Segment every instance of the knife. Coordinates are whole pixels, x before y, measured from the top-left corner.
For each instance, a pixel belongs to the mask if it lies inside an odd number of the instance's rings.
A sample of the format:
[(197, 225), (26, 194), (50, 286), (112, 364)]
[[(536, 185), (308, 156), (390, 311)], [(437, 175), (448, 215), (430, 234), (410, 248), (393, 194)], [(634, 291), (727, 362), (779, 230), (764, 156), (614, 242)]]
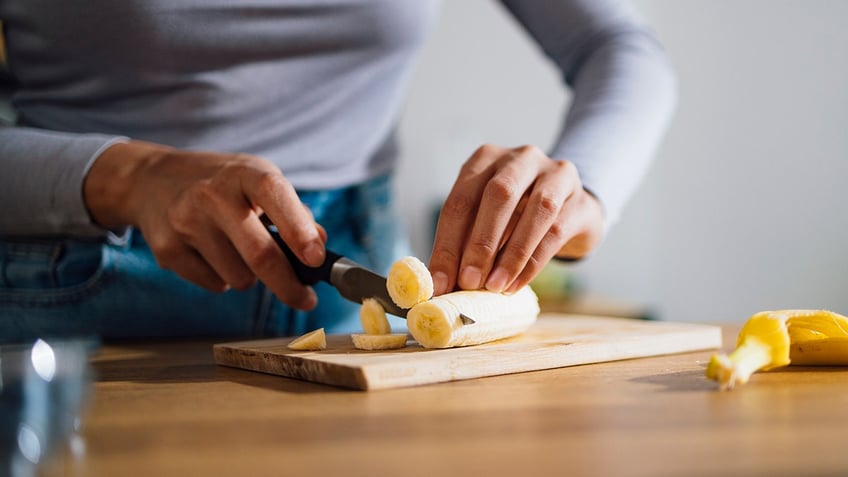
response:
[[(277, 244), (281, 248), (301, 283), (312, 286), (321, 281), (327, 282), (337, 290), (344, 298), (353, 302), (360, 303), (366, 298), (373, 298), (377, 300), (386, 312), (399, 317), (406, 318), (409, 309), (397, 306), (388, 293), (386, 285), (386, 278), (351, 260), (326, 248), (326, 257), (324, 263), (317, 267), (311, 267), (301, 262), (283, 240), (275, 225), (266, 224), (267, 229)], [(473, 324), (474, 320), (463, 314), (459, 314), (463, 324)]]

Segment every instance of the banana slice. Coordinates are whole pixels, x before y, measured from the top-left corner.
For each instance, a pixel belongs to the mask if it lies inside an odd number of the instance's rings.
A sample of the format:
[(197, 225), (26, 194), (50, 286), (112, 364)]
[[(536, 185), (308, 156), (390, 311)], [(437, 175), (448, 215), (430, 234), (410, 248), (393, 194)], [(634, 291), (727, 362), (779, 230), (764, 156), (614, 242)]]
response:
[(366, 334), (378, 335), (391, 334), (391, 327), (386, 315), (385, 311), (378, 301), (373, 298), (367, 298), (363, 300), (359, 315), (362, 327)]
[(303, 335), (295, 339), (288, 344), (289, 349), (300, 351), (310, 351), (326, 349), (327, 343), (324, 328), (319, 328)]
[(355, 348), (362, 350), (386, 350), (404, 348), (406, 345), (408, 337), (407, 334), (399, 334), (351, 334), (352, 341)]
[(387, 291), (394, 302), (401, 308), (410, 308), (419, 303), (426, 301), (432, 297), (434, 292), (434, 286), (431, 274), (425, 264), (415, 257), (407, 256), (395, 262), (390, 269), (387, 278)]

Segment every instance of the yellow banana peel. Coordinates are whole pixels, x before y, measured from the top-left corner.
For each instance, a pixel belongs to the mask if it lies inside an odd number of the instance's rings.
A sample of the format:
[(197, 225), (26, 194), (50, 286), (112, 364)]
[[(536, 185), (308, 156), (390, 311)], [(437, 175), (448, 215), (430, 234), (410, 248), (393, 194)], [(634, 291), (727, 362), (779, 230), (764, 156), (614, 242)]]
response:
[(718, 353), (712, 356), (706, 368), (706, 376), (719, 383), (720, 389), (725, 390), (747, 383), (753, 373), (790, 365), (848, 365), (848, 317), (825, 310), (777, 310), (757, 313), (750, 317), (739, 333), (736, 350), (728, 354)]

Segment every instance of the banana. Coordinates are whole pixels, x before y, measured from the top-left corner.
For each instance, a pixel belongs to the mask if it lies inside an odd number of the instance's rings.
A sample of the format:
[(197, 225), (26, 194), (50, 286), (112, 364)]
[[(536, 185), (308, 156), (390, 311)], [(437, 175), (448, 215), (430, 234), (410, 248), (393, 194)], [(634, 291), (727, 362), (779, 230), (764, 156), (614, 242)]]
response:
[(714, 354), (706, 367), (706, 376), (718, 382), (721, 390), (731, 389), (737, 385), (747, 383), (753, 373), (761, 370), (765, 371), (792, 364), (797, 365), (848, 365), (848, 317), (825, 310), (778, 310), (757, 313), (750, 317), (740, 332), (737, 342), (737, 348), (730, 354)]
[(384, 350), (404, 348), (408, 338), (408, 334), (351, 334), (352, 341), (355, 348), (362, 350)]
[(434, 286), (431, 274), (425, 264), (415, 257), (407, 256), (393, 263), (387, 276), (387, 291), (394, 302), (401, 308), (410, 308), (431, 298), (434, 292)]
[[(409, 311), (407, 317), (408, 327), (414, 339), (425, 348), (446, 348), (479, 344), (516, 335), (526, 330), (535, 322), (540, 310), (537, 297), (530, 287), (526, 286), (514, 294), (510, 295), (482, 290), (454, 292), (439, 296), (414, 306)], [(476, 323), (464, 325), (460, 317), (461, 313), (474, 319)]]
[(385, 311), (378, 301), (372, 298), (363, 299), (359, 314), (362, 327), (366, 334), (376, 335), (391, 334), (391, 327), (386, 315)]
[(321, 350), (326, 349), (326, 337), (324, 328), (318, 328), (295, 339), (288, 344), (289, 349), (301, 351), (310, 350)]

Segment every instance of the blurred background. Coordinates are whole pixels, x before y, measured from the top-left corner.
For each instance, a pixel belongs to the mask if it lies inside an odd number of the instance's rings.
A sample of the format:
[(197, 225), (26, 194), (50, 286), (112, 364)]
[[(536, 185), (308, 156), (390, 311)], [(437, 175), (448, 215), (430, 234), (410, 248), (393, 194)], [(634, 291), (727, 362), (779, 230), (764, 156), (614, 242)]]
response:
[[(604, 306), (621, 303), (628, 313), (675, 321), (722, 322), (742, 321), (755, 311), (783, 308), (826, 308), (848, 314), (848, 218), (846, 192), (848, 169), (848, 0), (635, 0), (636, 5), (666, 47), (680, 84), (678, 111), (647, 178), (598, 252), (582, 263), (558, 271), (556, 278), (585, 296), (598, 297)], [(546, 148), (552, 143), (570, 99), (552, 65), (496, 0), (443, 1), (440, 23), (423, 52), (400, 128), (404, 156), (397, 183), (399, 202), (417, 257), (429, 257), (435, 214), (465, 158), (483, 142), (512, 146), (531, 143)], [(10, 114), (0, 103), (0, 117)]]
[[(848, 2), (841, 0), (640, 0), (634, 2), (667, 49), (680, 81), (678, 112), (648, 176), (603, 245), (588, 260), (565, 271), (580, 292), (646, 309), (656, 318), (677, 321), (740, 322), (756, 311), (783, 308), (826, 308), (848, 314), (848, 92)], [(569, 100), (556, 72), (524, 32), (494, 0), (444, 1), (439, 24), (420, 61), (400, 130), (405, 156), (397, 187), (416, 255), (429, 257), (434, 210), (447, 193), (463, 160), (484, 141), (509, 146), (532, 143), (545, 148), (551, 144)]]

